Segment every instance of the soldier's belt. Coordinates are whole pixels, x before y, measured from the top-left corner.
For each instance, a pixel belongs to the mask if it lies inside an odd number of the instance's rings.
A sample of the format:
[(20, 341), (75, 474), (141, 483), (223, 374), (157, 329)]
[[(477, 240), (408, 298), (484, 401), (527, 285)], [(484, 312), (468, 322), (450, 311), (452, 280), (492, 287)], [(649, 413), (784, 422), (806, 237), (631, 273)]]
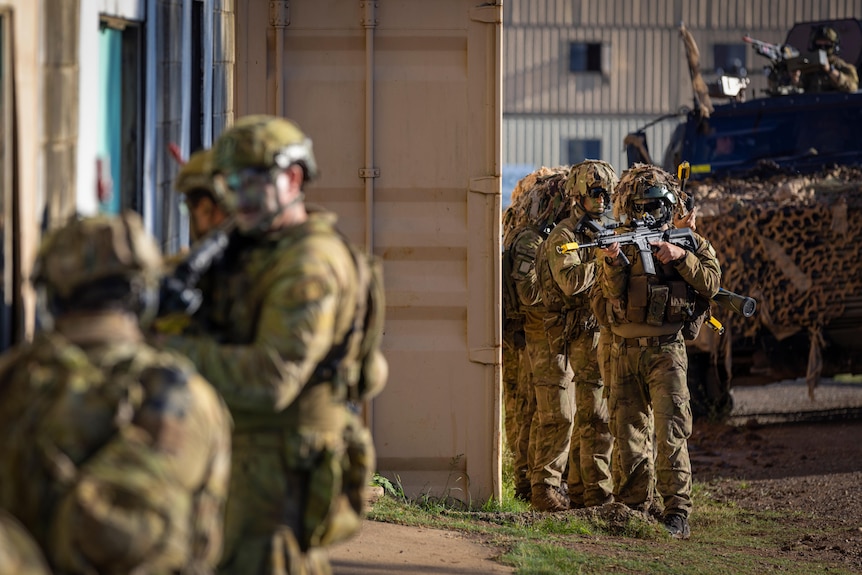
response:
[(626, 338), (613, 334), (613, 340), (615, 344), (627, 347), (658, 347), (676, 342), (679, 336), (678, 332), (673, 334), (658, 336), (651, 336), (632, 338)]

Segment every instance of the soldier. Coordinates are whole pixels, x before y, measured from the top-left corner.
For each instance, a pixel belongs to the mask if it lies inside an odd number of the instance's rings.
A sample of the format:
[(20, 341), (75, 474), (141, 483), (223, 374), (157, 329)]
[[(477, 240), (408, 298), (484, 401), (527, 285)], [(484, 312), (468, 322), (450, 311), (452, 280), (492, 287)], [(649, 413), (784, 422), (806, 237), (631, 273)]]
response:
[(529, 361), (526, 355), (526, 339), (524, 329), (524, 315), (516, 292), (512, 274), (512, 260), (509, 246), (519, 218), (516, 205), (511, 205), (504, 213), (504, 229), (502, 262), (502, 294), (504, 317), (502, 339), (503, 384), (505, 415), (505, 429), (507, 444), (513, 456), (515, 497), (529, 503), (531, 496), (529, 455), (529, 434), (535, 407), (535, 395), (531, 387)]
[[(696, 294), (710, 300), (720, 287), (721, 271), (714, 249), (707, 240), (694, 233), (697, 249), (692, 253), (665, 241), (652, 242), (656, 275), (646, 275), (639, 251), (635, 246), (614, 244), (602, 251), (602, 294), (613, 337), (609, 402), (610, 420), (620, 467), (614, 498), (630, 507), (648, 509), (652, 503), (654, 484), (663, 499), (663, 523), (672, 537), (686, 539), (691, 532), (687, 521), (691, 511), (691, 466), (686, 443), (693, 428), (686, 377), (687, 357), (682, 331), (689, 314), (695, 307)], [(629, 226), (638, 219), (656, 229), (668, 229), (675, 211), (681, 211), (680, 193), (674, 177), (653, 165), (636, 164), (622, 174), (618, 188), (614, 212), (626, 215)], [(655, 456), (651, 442), (653, 422), (655, 433)]]
[(858, 74), (855, 66), (841, 59), (837, 54), (840, 49), (839, 35), (835, 29), (825, 25), (821, 25), (812, 30), (809, 46), (809, 51), (822, 50), (826, 52), (828, 61), (821, 69), (817, 69), (801, 74), (801, 78), (795, 79), (802, 87), (805, 92), (815, 92), (832, 91), (855, 92), (858, 88)]
[(596, 278), (597, 265), (589, 248), (562, 253), (555, 248), (571, 242), (586, 243), (592, 240), (583, 225), (585, 220), (598, 220), (609, 206), (618, 179), (611, 164), (597, 160), (587, 160), (572, 167), (566, 179), (566, 190), (571, 206), (570, 216), (558, 223), (542, 246), (538, 256), (537, 271), (546, 310), (545, 325), (553, 347), (566, 350), (573, 373), (576, 410), (569, 464), (568, 491), (572, 507), (588, 507), (602, 505), (612, 501), (613, 485), (610, 466), (613, 438), (608, 427), (608, 411), (597, 357), (598, 325), (591, 309), (589, 295)]
[[(219, 571), (227, 574), (330, 573), (324, 547), (353, 535), (360, 526), (361, 492), (370, 479), (374, 458), (370, 435), (357, 422), (348, 402), (359, 373), (355, 350), (349, 345), (361, 296), (358, 268), (349, 247), (335, 227), (335, 214), (305, 208), (303, 187), (318, 174), (310, 140), (289, 120), (267, 116), (242, 117), (216, 141), (212, 152), (215, 187), (236, 206), (234, 230), (223, 258), (212, 268), (202, 282), (203, 304), (194, 319), (206, 328), (198, 336), (159, 336), (159, 341), (188, 355), (224, 397), (235, 419), (233, 467), (225, 520), (225, 555)], [(378, 390), (385, 381), (384, 369), (376, 385)]]
[(225, 404), (184, 358), (146, 346), (141, 328), (156, 309), (161, 256), (153, 238), (146, 233), (138, 215), (130, 212), (117, 217), (99, 216), (73, 220), (45, 237), (36, 260), (34, 278), (47, 323), (54, 327), (37, 335), (32, 343), (13, 348), (0, 363), (0, 436), (0, 505), (16, 516), (33, 535), (55, 570), (70, 574), (103, 572), (212, 572), (221, 554), (222, 520), (230, 463), (230, 419)]
[(536, 269), (536, 259), (541, 245), (556, 223), (569, 213), (564, 197), (566, 168), (553, 170), (545, 169), (539, 174), (527, 196), (529, 202), (524, 211), (527, 215), (525, 225), (515, 232), (511, 243), (512, 275), (524, 315), (526, 350), (532, 375), (532, 387), (536, 405), (529, 437), (529, 457), (532, 507), (542, 511), (561, 511), (569, 508), (569, 501), (563, 492), (565, 485), (562, 478), (568, 461), (574, 414), (574, 398), (572, 392), (572, 372), (564, 349), (551, 347), (544, 322), (546, 310), (541, 297)]
[(188, 161), (180, 168), (174, 183), (174, 188), (182, 195), (189, 212), (190, 234), (192, 241), (197, 241), (206, 235), (210, 230), (223, 225), (228, 221), (230, 210), (226, 203), (226, 199), (213, 187), (211, 164), (211, 150), (199, 150), (191, 155)]

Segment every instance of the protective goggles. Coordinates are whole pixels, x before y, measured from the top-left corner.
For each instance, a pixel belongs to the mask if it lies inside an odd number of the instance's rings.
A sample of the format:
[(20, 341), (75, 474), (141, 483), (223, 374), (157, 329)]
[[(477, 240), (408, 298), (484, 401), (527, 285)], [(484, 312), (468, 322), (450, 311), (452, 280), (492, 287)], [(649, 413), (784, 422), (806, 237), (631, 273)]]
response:
[(609, 191), (603, 188), (599, 187), (595, 187), (588, 190), (588, 196), (593, 199), (597, 200), (599, 199), (603, 199), (605, 204), (608, 204), (610, 201), (610, 195)]

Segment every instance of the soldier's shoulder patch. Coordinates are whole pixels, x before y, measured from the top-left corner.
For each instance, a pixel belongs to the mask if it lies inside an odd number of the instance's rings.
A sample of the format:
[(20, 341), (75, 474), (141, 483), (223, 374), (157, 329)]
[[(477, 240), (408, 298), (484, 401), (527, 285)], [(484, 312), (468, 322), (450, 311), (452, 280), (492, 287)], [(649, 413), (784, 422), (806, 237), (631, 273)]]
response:
[(293, 302), (306, 302), (319, 300), (328, 292), (324, 282), (321, 278), (310, 276), (301, 278), (294, 282), (290, 287), (288, 291), (288, 297)]

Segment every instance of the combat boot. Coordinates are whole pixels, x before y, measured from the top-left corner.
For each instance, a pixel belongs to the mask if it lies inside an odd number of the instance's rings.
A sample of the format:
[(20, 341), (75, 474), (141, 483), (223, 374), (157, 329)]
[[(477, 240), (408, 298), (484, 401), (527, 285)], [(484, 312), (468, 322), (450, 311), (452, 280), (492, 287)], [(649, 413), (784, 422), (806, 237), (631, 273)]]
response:
[(666, 516), (663, 521), (663, 524), (665, 528), (671, 536), (676, 539), (689, 539), (690, 535), (690, 528), (686, 517), (680, 514), (674, 513)]
[(532, 492), (530, 484), (520, 484), (515, 487), (515, 498), (522, 501), (529, 503), (531, 500), (531, 496)]
[(568, 497), (564, 496), (557, 487), (546, 484), (532, 485), (531, 507), (539, 511), (547, 511), (551, 512), (564, 511), (569, 508), (569, 502)]

